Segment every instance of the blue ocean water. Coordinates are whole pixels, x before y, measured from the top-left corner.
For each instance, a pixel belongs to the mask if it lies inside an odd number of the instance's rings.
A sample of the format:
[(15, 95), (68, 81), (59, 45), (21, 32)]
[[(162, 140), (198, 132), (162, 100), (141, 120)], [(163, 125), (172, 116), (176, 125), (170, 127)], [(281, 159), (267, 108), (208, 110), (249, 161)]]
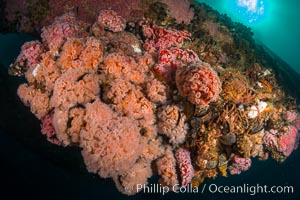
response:
[[(276, 53), (296, 71), (300, 74), (300, 53), (299, 49), (300, 45), (300, 25), (299, 21), (300, 17), (300, 11), (299, 13), (300, 4), (300, 0), (198, 0), (196, 1), (206, 3), (221, 13), (226, 14), (234, 20), (242, 23), (248, 26), (253, 30), (255, 39), (263, 43)], [(263, 4), (263, 13), (259, 14), (259, 9), (262, 2)], [(251, 13), (251, 8), (255, 7), (256, 4), (256, 10)], [(241, 6), (242, 3), (248, 6)], [(250, 20), (255, 19), (257, 20)]]
[[(285, 162), (280, 164), (271, 159), (264, 161), (260, 161), (253, 159), (252, 167), (247, 171), (239, 175), (224, 177), (218, 177), (215, 179), (207, 179), (199, 188), (198, 193), (184, 193), (180, 194), (170, 193), (163, 195), (160, 193), (140, 193), (134, 196), (125, 196), (118, 192), (112, 180), (108, 179), (102, 179), (95, 175), (88, 173), (82, 160), (78, 148), (62, 148), (49, 144), (42, 136), (39, 132), (40, 127), (39, 122), (22, 104), (15, 95), (14, 100), (23, 110), (15, 107), (15, 111), (10, 108), (8, 96), (1, 96), (0, 104), (2, 113), (0, 116), (0, 152), (1, 162), (0, 173), (1, 181), (6, 181), (7, 188), (15, 188), (28, 197), (39, 197), (43, 199), (63, 198), (82, 199), (190, 199), (204, 200), (223, 199), (267, 199), (271, 197), (274, 199), (299, 199), (300, 195), (300, 172), (299, 168), (300, 164), (300, 150), (296, 150), (292, 154)], [(20, 81), (16, 81), (18, 78), (5, 75), (8, 66), (18, 54), (21, 46), (24, 41), (32, 40), (33, 38), (27, 35), (13, 34), (0, 35), (1, 47), (0, 45), (1, 74), (0, 81), (1, 91), (10, 90), (13, 96)], [(202, 195), (201, 190), (205, 183), (207, 187), (216, 185), (219, 186), (239, 186), (244, 185), (249, 186), (265, 185), (269, 187), (274, 186), (292, 186), (294, 190), (292, 194), (254, 194), (250, 192), (246, 194), (229, 194), (209, 192), (207, 188)], [(18, 117), (17, 112), (25, 112), (26, 119)], [(19, 193), (9, 193), (13, 196)]]
[[(20, 81), (18, 78), (5, 75), (8, 66), (16, 57), (19, 53), (21, 45), (26, 41), (35, 39), (29, 35), (11, 34), (0, 34), (0, 60), (1, 74), (0, 81), (1, 93), (0, 146), (0, 156), (1, 160), (0, 173), (0, 180), (7, 185), (0, 189), (4, 194), (9, 193), (11, 198), (23, 196), (44, 199), (58, 199), (62, 198), (67, 199), (195, 199), (199, 200), (222, 199), (300, 199), (300, 172), (299, 168), (300, 164), (300, 150), (296, 150), (284, 163), (280, 164), (271, 159), (264, 161), (253, 160), (252, 168), (240, 175), (230, 176), (226, 178), (220, 177), (214, 179), (208, 179), (200, 187), (200, 191), (204, 184), (207, 186), (214, 184), (221, 186), (237, 186), (245, 184), (251, 186), (259, 185), (276, 186), (293, 186), (294, 190), (294, 194), (259, 194), (251, 195), (250, 193), (242, 195), (238, 194), (213, 193), (206, 191), (204, 193), (180, 194), (169, 193), (166, 195), (151, 193), (153, 194), (146, 194), (142, 192), (134, 196), (128, 197), (119, 193), (115, 187), (114, 183), (110, 180), (101, 179), (96, 175), (91, 174), (87, 172), (80, 156), (79, 149), (73, 148), (62, 148), (56, 147), (46, 142), (44, 138), (39, 134), (39, 123), (28, 109), (23, 109), (27, 117), (25, 121), (14, 112), (21, 110), (16, 108), (15, 111), (7, 103), (14, 97), (14, 101), (18, 102), (16, 95), (12, 96), (2, 96), (2, 91), (6, 91), (10, 90), (12, 95), (16, 90), (17, 85)], [(298, 41), (292, 31), (290, 38), (288, 32), (284, 35), (294, 41)], [(286, 54), (298, 53), (295, 51), (285, 51)], [(14, 188), (14, 191), (4, 190), (7, 188)], [(288, 47), (292, 47), (292, 44), (287, 45), (288, 41), (284, 42)], [(19, 102), (18, 106), (23, 107), (23, 105)], [(280, 45), (279, 40), (275, 45)], [(268, 46), (276, 52), (269, 44)], [(24, 134), (28, 138), (23, 138)]]

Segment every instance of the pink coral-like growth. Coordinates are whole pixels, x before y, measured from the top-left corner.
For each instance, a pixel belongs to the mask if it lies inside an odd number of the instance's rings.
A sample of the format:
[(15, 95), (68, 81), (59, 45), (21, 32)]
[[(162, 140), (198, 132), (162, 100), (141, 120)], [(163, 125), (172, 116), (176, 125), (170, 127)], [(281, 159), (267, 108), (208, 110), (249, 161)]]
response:
[(54, 88), (53, 94), (50, 101), (51, 106), (58, 107), (63, 110), (67, 110), (79, 104), (85, 104), (91, 101), (96, 99), (99, 94), (100, 90), (98, 83), (98, 79), (99, 77), (95, 74), (93, 74), (93, 70), (87, 67), (81, 67), (76, 69), (70, 69), (64, 73), (61, 77), (56, 80)]
[(42, 37), (45, 42), (47, 42), (51, 50), (56, 51), (60, 48), (64, 41), (64, 39), (69, 38), (75, 36), (76, 33), (78, 29), (77, 27), (72, 25), (66, 24), (59, 24), (57, 25), (52, 27), (44, 28), (43, 30)]
[(156, 161), (157, 166), (158, 170), (158, 174), (162, 176), (161, 177), (159, 181), (163, 186), (166, 186), (171, 188), (175, 185), (178, 184), (178, 180), (176, 170), (176, 160), (174, 156), (174, 154), (170, 146), (166, 149), (166, 150), (165, 154), (160, 158)]
[(55, 130), (52, 123), (53, 118), (53, 114), (49, 114), (42, 118), (41, 129), (42, 134), (46, 135), (47, 136), (47, 140), (52, 143), (57, 145), (61, 145), (61, 142), (57, 139)]
[(187, 131), (187, 125), (185, 122), (186, 117), (184, 113), (180, 110), (178, 106), (173, 105), (169, 105), (165, 107), (164, 107), (162, 111), (158, 113), (158, 130), (161, 134), (165, 135), (169, 138), (169, 142), (173, 144), (180, 144), (184, 142), (186, 137)]
[(135, 119), (145, 119), (148, 123), (153, 124), (155, 120), (153, 109), (154, 109), (154, 104), (147, 99), (143, 94), (139, 88), (131, 83), (126, 81), (122, 79), (117, 79), (116, 81), (112, 83), (110, 90), (105, 94), (103, 94), (115, 104), (113, 107), (118, 111), (126, 115), (127, 116), (133, 117)]
[(31, 110), (31, 112), (35, 114), (35, 116), (39, 119), (43, 118), (48, 113), (50, 109), (49, 102), (49, 95), (46, 91), (45, 93), (43, 92), (39, 89), (37, 89), (30, 85), (30, 86), (27, 84), (25, 83), (20, 85), (17, 92), (19, 97), (26, 106), (30, 106)]
[(182, 23), (189, 24), (192, 19), (193, 19), (194, 15), (194, 11), (191, 7), (190, 9), (190, 0), (164, 0), (164, 2), (168, 5), (171, 16), (175, 18), (177, 23)]
[(131, 195), (135, 194), (142, 190), (142, 188), (138, 186), (143, 185), (147, 186), (148, 182), (148, 178), (151, 177), (152, 173), (151, 166), (148, 162), (142, 159), (140, 159), (125, 173), (120, 176), (116, 177), (113, 177), (114, 180), (118, 189), (124, 193), (124, 194)]
[(294, 123), (294, 125), (299, 131), (300, 129), (300, 116), (298, 116)]
[(178, 90), (182, 96), (186, 96), (191, 103), (200, 105), (206, 107), (210, 102), (215, 101), (218, 97), (222, 89), (220, 80), (217, 74), (211, 67), (208, 63), (205, 63), (200, 61), (200, 62), (187, 66), (183, 66), (176, 71), (176, 84)]
[(265, 132), (265, 134), (263, 138), (263, 142), (265, 146), (266, 144), (266, 147), (269, 147), (278, 149), (278, 144), (276, 134), (277, 136), (278, 130), (273, 129), (269, 129), (271, 130)]
[(8, 21), (8, 22), (12, 23), (18, 19), (18, 15), (25, 16), (27, 13), (28, 15), (27, 2), (28, 4), (27, 0), (6, 0), (5, 10), (6, 18)]
[(111, 10), (104, 10), (102, 11), (101, 11), (98, 17), (98, 22), (103, 24), (105, 28), (106, 28), (111, 31), (116, 32), (120, 32), (124, 30), (126, 26), (126, 22), (125, 19), (118, 15), (115, 11)]
[(288, 127), (288, 130), (286, 134), (280, 136), (278, 139), (278, 144), (279, 142), (278, 148), (279, 146), (278, 150), (284, 154), (282, 155), (289, 156), (295, 148), (296, 147), (298, 146), (298, 142), (300, 142), (295, 140), (298, 138), (298, 131), (296, 127), (291, 125)]
[(219, 29), (217, 24), (211, 21), (209, 21), (206, 23), (206, 27), (209, 33), (212, 37), (216, 37), (219, 32)]
[(199, 61), (199, 57), (198, 56), (194, 51), (190, 50), (185, 50), (175, 47), (173, 48), (167, 49), (163, 49), (159, 51), (159, 56), (158, 60), (159, 60), (158, 64), (154, 66), (154, 70), (160, 74), (168, 80), (168, 81), (173, 82), (175, 78), (175, 73), (177, 68), (185, 64), (191, 63)]
[(167, 88), (163, 83), (156, 79), (150, 80), (147, 84), (146, 92), (148, 97), (151, 101), (155, 103), (162, 104), (166, 103), (167, 99)]
[(83, 148), (82, 153), (83, 157), (89, 171), (97, 173), (102, 177), (112, 177), (123, 174), (131, 168), (137, 160), (141, 152), (140, 134), (139, 133), (140, 130), (136, 122), (132, 118), (120, 116), (116, 113), (112, 111), (110, 107), (99, 100), (94, 101), (96, 102), (86, 104), (87, 111), (84, 119), (86, 122), (86, 127), (81, 132), (81, 147)]
[(68, 37), (69, 38), (77, 36), (80, 37), (88, 35), (85, 31), (87, 25), (82, 22), (77, 20), (74, 13), (73, 12), (69, 12), (59, 17), (55, 18), (54, 23), (49, 26), (43, 28), (41, 36), (44, 42), (48, 44), (50, 50), (56, 53)]
[(286, 111), (283, 116), (282, 116), (285, 121), (289, 123), (290, 123), (296, 120), (296, 119), (298, 115), (298, 113), (294, 111)]
[(132, 57), (127, 56), (122, 53), (112, 53), (105, 57), (103, 69), (104, 69), (105, 73), (107, 73), (110, 78), (120, 78), (125, 79), (125, 80), (129, 78), (131, 82), (138, 83), (144, 81), (145, 77), (144, 73), (138, 70), (141, 69), (141, 68)]
[(173, 46), (175, 46), (180, 47), (184, 41), (184, 40), (189, 38), (191, 35), (189, 32), (185, 31), (173, 30), (158, 26), (156, 24), (148, 25), (150, 24), (146, 21), (147, 22), (143, 22), (140, 24), (142, 27), (143, 33), (146, 38), (144, 46), (145, 51), (154, 52), (158, 50), (167, 49)]
[(190, 183), (194, 175), (194, 169), (191, 163), (190, 153), (188, 150), (181, 148), (180, 148), (176, 151), (175, 156), (179, 166), (181, 178), (181, 182), (182, 186), (185, 186)]
[[(44, 49), (42, 45), (39, 41), (32, 41), (30, 42), (26, 42), (21, 48), (21, 52), (19, 56), (17, 58), (14, 64), (11, 64), (10, 67), (12, 67), (21, 69), (25, 70), (22, 72), (24, 72), (28, 69), (34, 69), (39, 62), (40, 62), (42, 53), (44, 52)], [(16, 74), (19, 75), (24, 75), (22, 74)]]
[(21, 58), (23, 55), (27, 61), (28, 64), (30, 68), (34, 68), (39, 62), (41, 58), (41, 55), (44, 49), (43, 48), (42, 44), (38, 41), (30, 41), (32, 42), (27, 42), (23, 45), (21, 49), (21, 55), (20, 53)]
[(240, 157), (234, 154), (231, 157), (232, 164), (229, 169), (231, 175), (238, 174), (239, 174), (243, 171), (247, 171), (250, 168), (251, 164), (252, 163), (250, 158), (246, 158)]
[(66, 12), (72, 10), (76, 10), (79, 19), (88, 22), (93, 22), (97, 17), (100, 11), (106, 9), (110, 9), (115, 11), (121, 16), (127, 20), (131, 20), (135, 21), (143, 17), (143, 13), (141, 0), (120, 0), (116, 1), (106, 0), (86, 0), (82, 1), (66, 0), (50, 0), (49, 2), (50, 12), (47, 17), (44, 21), (45, 24), (49, 24), (54, 17), (61, 15)]

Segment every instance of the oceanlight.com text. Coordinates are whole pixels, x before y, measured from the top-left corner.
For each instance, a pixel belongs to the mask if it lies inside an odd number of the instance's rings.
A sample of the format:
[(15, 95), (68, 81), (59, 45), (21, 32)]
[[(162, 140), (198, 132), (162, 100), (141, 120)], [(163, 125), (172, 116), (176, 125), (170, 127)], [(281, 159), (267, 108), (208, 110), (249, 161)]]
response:
[(222, 185), (212, 184), (206, 185), (208, 184), (204, 184), (202, 189), (203, 193), (206, 189), (211, 193), (218, 193), (223, 194), (221, 193), (228, 194), (247, 194), (251, 195), (262, 194), (293, 194), (294, 192), (294, 187), (285, 185), (286, 186), (272, 186), (256, 184), (257, 185), (251, 185), (247, 184), (231, 186), (226, 186)]

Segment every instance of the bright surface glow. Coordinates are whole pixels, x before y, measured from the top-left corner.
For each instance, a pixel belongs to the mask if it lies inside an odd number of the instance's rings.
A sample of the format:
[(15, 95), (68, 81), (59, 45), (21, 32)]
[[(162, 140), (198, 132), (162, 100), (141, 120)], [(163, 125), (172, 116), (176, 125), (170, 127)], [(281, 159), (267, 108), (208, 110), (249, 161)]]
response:
[(236, 3), (237, 6), (236, 9), (239, 14), (243, 16), (243, 17), (247, 22), (252, 23), (256, 22), (263, 16), (265, 8), (264, 1), (262, 0), (237, 0)]
[[(256, 0), (238, 0), (237, 3), (238, 5), (242, 7), (246, 7), (247, 8), (249, 12), (256, 12), (258, 9), (258, 1)], [(261, 3), (262, 4), (263, 4), (262, 0)]]
[(252, 28), (255, 39), (262, 42), (289, 64), (300, 74), (300, 56), (299, 52), (300, 42), (300, 28), (299, 24), (300, 14), (299, 10), (300, 6), (300, 0), (227, 0), (197, 0), (197, 1), (206, 3), (216, 9), (220, 12), (229, 16), (235, 21), (240, 22)]

